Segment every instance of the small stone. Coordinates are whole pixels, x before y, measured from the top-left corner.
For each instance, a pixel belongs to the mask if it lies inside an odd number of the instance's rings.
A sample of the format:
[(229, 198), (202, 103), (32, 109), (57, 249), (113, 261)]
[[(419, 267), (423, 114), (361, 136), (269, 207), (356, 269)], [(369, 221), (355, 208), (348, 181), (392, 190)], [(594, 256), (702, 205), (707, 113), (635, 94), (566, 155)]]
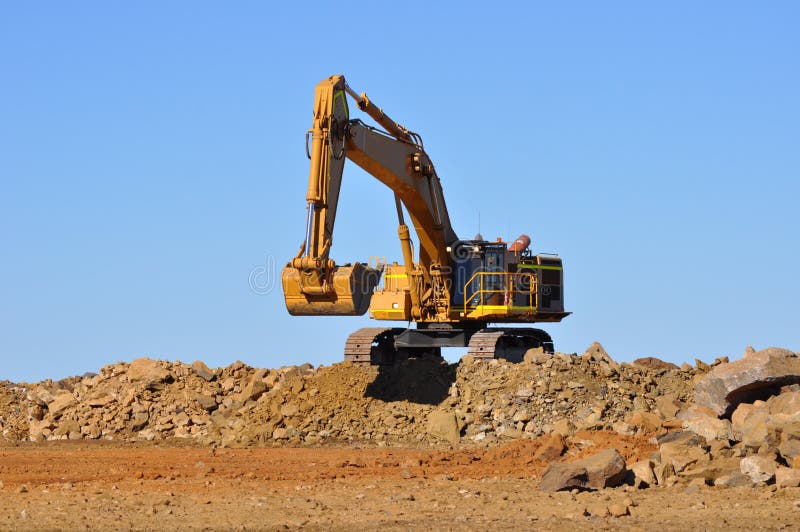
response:
[(210, 381), (214, 379), (214, 372), (203, 362), (198, 360), (192, 363), (192, 368), (196, 374), (205, 380)]
[(109, 394), (106, 394), (90, 399), (87, 402), (88, 406), (95, 408), (103, 407), (117, 400), (111, 395)]
[(460, 432), (457, 417), (451, 412), (439, 410), (430, 413), (428, 417), (428, 425), (427, 430), (428, 434), (437, 438), (453, 443), (457, 443), (460, 438)]
[(752, 486), (753, 484), (752, 480), (748, 477), (739, 472), (734, 472), (734, 473), (723, 475), (714, 480), (714, 486), (725, 487), (737, 487)]
[(240, 398), (242, 402), (258, 400), (257, 399), (267, 391), (267, 387), (261, 378), (251, 378), (240, 394)]
[(421, 459), (414, 457), (404, 460), (402, 466), (407, 468), (414, 467), (420, 467), (422, 464)]
[(210, 412), (217, 409), (218, 405), (214, 396), (210, 395), (198, 394), (194, 397), (196, 401), (201, 408), (207, 412)]
[(609, 507), (606, 505), (601, 503), (601, 504), (592, 505), (588, 506), (586, 510), (591, 516), (596, 517), (604, 518), (610, 515)]
[(667, 362), (651, 356), (652, 357), (644, 357), (635, 359), (632, 364), (647, 369), (651, 369), (660, 371), (665, 370), (679, 370), (678, 366), (672, 363)]
[(633, 426), (646, 433), (654, 432), (661, 428), (661, 417), (651, 412), (637, 412), (628, 418), (626, 421), (629, 425)]
[(26, 485), (22, 484), (16, 490), (16, 492), (21, 494), (28, 493), (29, 490), (28, 489)]
[(617, 433), (623, 435), (628, 435), (630, 436), (635, 434), (635, 428), (631, 425), (623, 421), (617, 421), (612, 424), (612, 430)]
[(666, 420), (674, 419), (683, 406), (675, 395), (664, 395), (656, 398), (656, 409), (661, 416)]
[(776, 487), (781, 488), (791, 488), (800, 486), (800, 470), (791, 468), (782, 467), (778, 467), (775, 472)]
[(666, 464), (670, 464), (674, 469), (674, 473), (679, 473), (699, 461), (709, 458), (707, 454), (702, 448), (681, 442), (668, 442), (662, 444), (659, 449), (662, 462)]
[(609, 513), (613, 517), (620, 517), (624, 516), (629, 515), (629, 510), (628, 506), (620, 503), (611, 504), (608, 508)]
[(526, 351), (523, 356), (523, 361), (526, 362), (536, 364), (542, 364), (548, 360), (553, 356), (545, 352), (541, 346), (537, 348), (531, 348)]
[(145, 429), (137, 432), (137, 437), (142, 440), (149, 441), (153, 441), (156, 437), (156, 432), (152, 429)]
[(551, 462), (559, 458), (565, 449), (565, 444), (564, 437), (560, 434), (555, 432), (547, 436), (542, 437), (540, 440), (542, 443), (540, 447), (534, 452), (533, 458), (540, 461)]
[(731, 422), (726, 419), (720, 419), (709, 409), (698, 407), (692, 407), (687, 410), (680, 413), (678, 417), (682, 422), (683, 428), (691, 431), (703, 437), (708, 441), (716, 439), (723, 441), (727, 441), (734, 438)]
[(703, 372), (706, 372), (710, 370), (711, 366), (701, 360), (696, 358), (695, 361), (695, 365), (697, 369)]
[(552, 428), (552, 432), (559, 434), (565, 438), (574, 435), (576, 430), (576, 426), (569, 420), (565, 418), (563, 418), (553, 423)]
[(743, 458), (740, 463), (740, 467), (741, 473), (749, 477), (754, 482), (767, 482), (775, 478), (777, 464), (774, 460), (763, 456), (754, 455)]
[(635, 477), (648, 486), (656, 486), (656, 477), (653, 469), (651, 460), (643, 460), (634, 463), (630, 466), (630, 470), (632, 471)]
[(629, 496), (627, 496), (623, 499), (622, 503), (627, 506), (629, 507), (633, 507), (637, 506), (636, 502)]

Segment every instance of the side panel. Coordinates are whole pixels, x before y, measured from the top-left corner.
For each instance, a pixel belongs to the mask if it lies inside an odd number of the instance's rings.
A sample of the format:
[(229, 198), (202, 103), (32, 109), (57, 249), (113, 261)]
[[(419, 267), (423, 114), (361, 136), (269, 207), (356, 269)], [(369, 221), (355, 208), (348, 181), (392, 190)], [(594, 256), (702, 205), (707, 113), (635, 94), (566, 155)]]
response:
[(409, 281), (404, 267), (395, 263), (385, 268), (383, 289), (374, 292), (370, 306), (370, 313), (372, 318), (378, 320), (401, 321), (410, 321), (412, 304), (408, 286)]
[(563, 269), (561, 259), (557, 257), (543, 256), (537, 256), (538, 268), (539, 273), (538, 306), (539, 310), (543, 312), (564, 312), (563, 289)]

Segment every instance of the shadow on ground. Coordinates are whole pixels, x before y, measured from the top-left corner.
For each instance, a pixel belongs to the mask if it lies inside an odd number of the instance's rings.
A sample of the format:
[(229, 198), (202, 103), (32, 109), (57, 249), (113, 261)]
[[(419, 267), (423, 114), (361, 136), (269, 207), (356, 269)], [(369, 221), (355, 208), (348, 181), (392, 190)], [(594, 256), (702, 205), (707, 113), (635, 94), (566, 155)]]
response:
[(365, 396), (387, 402), (400, 401), (408, 401), (413, 403), (435, 405), (441, 403), (448, 395), (451, 384), (455, 382), (457, 364), (449, 364), (442, 360), (421, 358), (403, 361), (391, 366), (380, 366), (375, 380), (366, 387)]

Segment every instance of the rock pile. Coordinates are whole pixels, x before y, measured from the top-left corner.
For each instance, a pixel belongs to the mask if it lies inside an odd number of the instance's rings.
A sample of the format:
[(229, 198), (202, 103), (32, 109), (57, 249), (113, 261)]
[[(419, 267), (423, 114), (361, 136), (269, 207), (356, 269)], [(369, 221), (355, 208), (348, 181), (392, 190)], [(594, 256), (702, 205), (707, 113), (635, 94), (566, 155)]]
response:
[[(597, 342), (581, 355), (528, 353), (520, 364), (464, 358), (458, 365), (432, 360), (407, 361), (391, 368), (361, 367), (346, 363), (317, 368), (307, 365), (258, 370), (240, 362), (212, 370), (199, 361), (192, 364), (145, 359), (105, 366), (96, 374), (28, 385), (0, 382), (0, 433), (6, 441), (84, 440), (101, 439), (121, 441), (183, 439), (211, 445), (311, 445), (361, 442), (376, 445), (488, 445), (512, 439), (537, 439), (534, 460), (540, 462), (579, 459), (569, 464), (552, 464), (542, 481), (543, 489), (592, 489), (626, 482), (641, 487), (687, 483), (733, 486), (772, 483), (782, 486), (800, 486), (800, 357), (789, 351), (774, 349), (748, 353), (733, 364), (724, 359), (679, 368), (654, 358), (639, 359), (632, 364), (616, 363)], [(635, 437), (649, 449), (633, 459), (619, 447), (628, 464), (611, 448), (589, 458), (582, 450), (581, 430)]]
[(276, 370), (256, 370), (238, 362), (224, 368), (212, 370), (199, 361), (189, 365), (178, 362), (166, 362), (142, 358), (129, 363), (120, 363), (103, 367), (97, 374), (55, 382), (46, 381), (27, 387), (25, 398), (29, 412), (28, 435), (30, 440), (85, 439), (122, 439), (205, 438), (216, 424), (224, 422), (246, 404), (253, 404), (270, 388), (278, 388), (283, 379), (313, 371), (310, 365)]
[(328, 442), (367, 442), (380, 444), (429, 443), (489, 443), (521, 437), (532, 438), (555, 431), (567, 437), (579, 429), (613, 429), (628, 435), (657, 430), (692, 398), (692, 379), (704, 371), (693, 367), (681, 369), (649, 359), (632, 364), (617, 364), (596, 342), (582, 355), (529, 353), (523, 363), (464, 359), (458, 365), (432, 360), (412, 360), (391, 368), (361, 367), (345, 363), (316, 368), (307, 365), (268, 370), (252, 368), (240, 362), (213, 370), (201, 362), (190, 364), (144, 359), (104, 366), (98, 374), (26, 385), (6, 385), (0, 409), (0, 423), (7, 439), (54, 440), (62, 439), (157, 440), (188, 437), (204, 444), (247, 445), (317, 444)]
[(695, 392), (696, 402), (678, 414), (683, 430), (662, 433), (656, 438), (660, 448), (650, 459), (633, 464), (630, 468), (639, 485), (659, 485), (690, 481), (699, 485), (744, 486), (775, 484), (779, 487), (800, 487), (800, 383), (800, 357), (790, 351), (772, 348), (757, 353), (749, 349), (742, 359), (732, 363), (719, 365), (697, 381)]

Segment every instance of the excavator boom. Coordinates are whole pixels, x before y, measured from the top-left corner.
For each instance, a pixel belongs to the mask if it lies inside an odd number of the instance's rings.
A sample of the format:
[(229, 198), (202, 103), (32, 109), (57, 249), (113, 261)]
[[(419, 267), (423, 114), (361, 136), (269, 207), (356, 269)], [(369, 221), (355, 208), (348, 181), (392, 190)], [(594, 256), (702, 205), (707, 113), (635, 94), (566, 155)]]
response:
[[(287, 308), (292, 315), (360, 315), (366, 312), (373, 292), (380, 279), (381, 269), (358, 263), (339, 267), (329, 256), (333, 240), (333, 232), (345, 159), (350, 159), (392, 190), (395, 196), (399, 221), (398, 230), (408, 273), (415, 278), (412, 296), (417, 318), (423, 315), (421, 296), (431, 285), (444, 283), (437, 273), (448, 267), (447, 247), (457, 240), (451, 225), (439, 180), (432, 163), (424, 150), (420, 137), (392, 120), (364, 94), (358, 95), (347, 86), (343, 76), (332, 76), (316, 85), (313, 125), (309, 132), (311, 138), (309, 183), (307, 193), (307, 221), (305, 238), (296, 257), (283, 269), (282, 280)], [(368, 126), (359, 120), (350, 120), (347, 99), (348, 94), (355, 100), (358, 107), (378, 122), (384, 130)], [(403, 206), (408, 212), (419, 240), (419, 260), (414, 262), (409, 232), (403, 218)]]

